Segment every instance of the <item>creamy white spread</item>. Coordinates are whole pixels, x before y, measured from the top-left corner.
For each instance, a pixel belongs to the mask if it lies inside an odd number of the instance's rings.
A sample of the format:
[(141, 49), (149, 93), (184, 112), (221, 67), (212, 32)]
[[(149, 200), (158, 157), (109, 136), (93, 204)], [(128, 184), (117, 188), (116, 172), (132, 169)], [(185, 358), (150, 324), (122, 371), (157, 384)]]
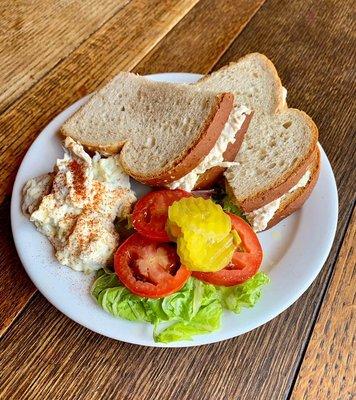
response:
[(287, 105), (286, 101), (287, 97), (287, 89), (284, 87), (282, 87), (282, 92), (283, 106), (286, 106)]
[(128, 212), (131, 204), (135, 201), (135, 197), (130, 188), (129, 178), (123, 171), (119, 163), (118, 156), (102, 158), (97, 154), (92, 158), (85, 152), (82, 146), (68, 137), (65, 141), (66, 152), (63, 158), (57, 160), (53, 173), (30, 179), (23, 188), (23, 199), (22, 208), (40, 232), (47, 236), (55, 249), (55, 255), (59, 262), (77, 271), (90, 272), (101, 268), (112, 261), (113, 254), (117, 247), (119, 238), (113, 223), (116, 217)]
[(209, 169), (216, 166), (229, 167), (236, 164), (233, 162), (225, 162), (223, 155), (230, 143), (234, 143), (236, 139), (236, 133), (241, 127), (246, 117), (251, 111), (247, 108), (243, 106), (239, 106), (235, 105), (216, 143), (209, 153), (199, 165), (186, 175), (179, 179), (167, 185), (171, 189), (175, 189), (179, 188), (190, 192), (194, 187), (200, 175), (201, 175)]
[[(264, 206), (249, 213), (245, 213), (247, 218), (251, 224), (254, 231), (257, 232), (264, 230), (267, 227), (268, 223), (273, 217), (276, 212), (280, 206), (281, 202), (286, 195), (285, 193), (284, 195), (267, 204)], [(293, 192), (299, 188), (306, 186), (312, 173), (308, 170), (302, 177), (295, 186), (293, 186), (288, 192), (289, 194)]]
[(23, 190), (23, 195), (22, 210), (25, 215), (30, 216), (39, 206), (44, 196), (49, 194), (51, 190), (53, 181), (53, 174), (49, 173), (31, 179), (24, 185)]

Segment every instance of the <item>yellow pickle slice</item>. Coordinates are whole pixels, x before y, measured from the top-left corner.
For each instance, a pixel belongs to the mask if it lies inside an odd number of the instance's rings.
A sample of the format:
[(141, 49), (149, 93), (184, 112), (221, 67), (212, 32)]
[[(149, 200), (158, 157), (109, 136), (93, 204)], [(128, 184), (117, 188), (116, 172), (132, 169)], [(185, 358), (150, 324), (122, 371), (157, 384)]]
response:
[(213, 272), (222, 269), (231, 261), (234, 251), (241, 241), (236, 231), (232, 231), (231, 221), (229, 216), (222, 210), (221, 206), (215, 204), (212, 200), (193, 197), (188, 197), (175, 202), (169, 207), (167, 229), (171, 237), (175, 239), (177, 243), (177, 251), (183, 265), (192, 270), (197, 271)]

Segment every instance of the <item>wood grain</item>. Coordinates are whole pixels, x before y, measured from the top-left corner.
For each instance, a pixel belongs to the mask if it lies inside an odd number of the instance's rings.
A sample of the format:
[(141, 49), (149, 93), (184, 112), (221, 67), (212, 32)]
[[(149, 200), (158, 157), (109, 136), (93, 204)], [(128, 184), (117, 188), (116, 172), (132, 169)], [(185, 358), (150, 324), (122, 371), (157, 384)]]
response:
[(167, 0), (163, 2), (159, 0), (132, 0), (127, 6), (122, 9), (87, 40), (83, 43), (54, 69), (36, 84), (0, 116), (1, 135), (0, 144), (0, 202), (11, 185), (11, 179), (25, 151), (39, 132), (45, 127), (52, 118), (65, 108), (86, 94), (93, 91), (107, 80), (114, 76), (119, 70), (131, 70), (189, 10), (199, 0)]
[[(140, 74), (144, 74), (171, 71), (207, 73), (215, 63), (244, 28), (264, 2), (266, 0), (245, 0), (233, 1), (210, 0), (199, 2), (165, 38), (135, 67), (134, 71)], [(195, 56), (190, 56), (194, 52)]]
[[(356, 60), (356, 22), (351, 13), (354, 4), (352, 0), (343, 1), (343, 7), (338, 7), (338, 0), (329, 0), (325, 2), (293, 0), (287, 4), (282, 0), (274, 0), (265, 3), (260, 11), (214, 67), (216, 70), (228, 62), (236, 60), (246, 53), (257, 51), (265, 54), (274, 62), (283, 83), (288, 90), (288, 102), (289, 106), (304, 110), (312, 117), (319, 129), (319, 140), (327, 154), (334, 171), (338, 188), (340, 205), (339, 232), (344, 229), (351, 213), (356, 188), (354, 174), (356, 163), (356, 138), (353, 133), (354, 116), (356, 112), (356, 102), (354, 96), (356, 89), (356, 71), (354, 67)], [(273, 24), (273, 29), (267, 29), (267, 23)], [(283, 13), (277, 11), (283, 9)]]
[[(41, 295), (36, 293), (31, 304), (15, 323), (15, 326), (6, 333), (0, 345), (0, 359), (4, 366), (1, 388), (3, 399), (35, 399), (41, 392), (41, 398), (55, 400), (103, 399), (138, 400), (189, 400), (212, 399), (217, 400), (286, 399), (285, 386), (287, 367), (290, 360), (296, 364), (297, 356), (290, 340), (306, 335), (304, 327), (306, 316), (303, 312), (303, 303), (311, 300), (308, 296), (301, 299), (285, 313), (261, 328), (232, 340), (206, 346), (181, 349), (163, 349), (135, 346), (105, 338), (86, 329), (71, 321), (49, 304)], [(270, 384), (275, 388), (271, 397)], [(291, 339), (292, 326), (294, 332)]]
[[(182, 17), (198, 0), (167, 0), (163, 2), (159, 0), (133, 0), (83, 43), (62, 62), (29, 90), (0, 116), (0, 201), (4, 200), (5, 193), (10, 194), (13, 179), (23, 154), (40, 131), (53, 117), (80, 97), (96, 89), (104, 80), (108, 79), (122, 69), (131, 69)], [(0, 258), (0, 282), (3, 289), (0, 293), (0, 333), (4, 331), (33, 294), (34, 288), (20, 265), (16, 252), (12, 244), (10, 225), (8, 220), (10, 200), (6, 199), (1, 209), (2, 217), (5, 223), (0, 243), (2, 254)]]
[[(321, 2), (315, 0), (286, 2), (274, 0), (266, 2), (242, 33), (215, 66), (214, 70), (250, 52), (258, 51), (267, 55), (275, 64), (284, 84), (288, 90), (288, 105), (307, 111), (315, 121), (319, 128), (319, 138), (331, 162), (337, 182), (339, 197), (339, 221), (333, 248), (325, 265), (318, 278), (304, 297), (304, 301), (297, 303), (298, 307), (287, 311), (304, 315), (300, 321), (304, 326), (302, 332), (295, 333), (295, 325), (291, 324), (286, 338), (279, 334), (278, 346), (270, 358), (280, 365), (268, 370), (273, 378), (267, 380), (261, 396), (258, 391), (257, 399), (286, 399), (304, 354), (304, 350), (313, 328), (315, 319), (324, 295), (331, 272), (355, 202), (355, 185), (354, 172), (355, 168), (356, 140), (354, 130), (356, 76), (354, 67), (356, 60), (356, 38), (353, 33), (356, 29), (356, 20), (352, 17), (353, 1), (344, 1), (341, 8), (336, 0)], [(244, 376), (239, 379), (244, 384), (253, 378)], [(282, 343), (288, 346), (287, 356), (280, 347)], [(277, 331), (281, 332), (282, 327), (278, 326)]]
[[(352, 100), (353, 86), (354, 39), (352, 35), (352, 1), (346, 0), (340, 8), (335, 0), (326, 2), (294, 0), (289, 2), (269, 0), (259, 11), (225, 54), (219, 65), (237, 58), (247, 52), (259, 50), (273, 58), (289, 91), (290, 103), (308, 111), (320, 126), (322, 140), (334, 167), (340, 193), (340, 218), (337, 234), (332, 251), (322, 271), (312, 286), (296, 303), (280, 316), (264, 326), (233, 340), (203, 347), (184, 349), (149, 349), (125, 344), (101, 337), (68, 320), (37, 294), (26, 309), (5, 335), (1, 344), (0, 357), (5, 367), (1, 389), (5, 398), (33, 399), (41, 392), (43, 398), (94, 399), (103, 398), (138, 399), (213, 399), (222, 400), (239, 399), (284, 400), (288, 397), (311, 333), (336, 258), (338, 254), (355, 199), (351, 163), (356, 152), (352, 126), (354, 112)], [(212, 65), (199, 64), (204, 55), (199, 52), (199, 45), (195, 44), (189, 51), (189, 45), (184, 56), (193, 65), (194, 61), (206, 72)], [(165, 48), (167, 60), (176, 60), (176, 49)], [(176, 40), (184, 34), (177, 25), (171, 33), (180, 32)], [(218, 23), (211, 22), (211, 32)], [(209, 58), (211, 64), (216, 62)]]
[[(10, 193), (18, 159), (41, 128), (62, 109), (86, 93), (96, 88), (96, 82), (106, 79), (102, 69), (109, 76), (115, 74), (119, 68), (130, 69), (140, 57), (136, 47), (130, 54), (131, 44), (144, 40), (145, 35), (153, 35), (158, 28), (153, 28), (153, 34), (148, 31), (140, 35), (139, 30), (133, 37), (128, 37), (119, 50), (114, 43), (119, 40), (122, 31), (116, 31), (117, 20), (132, 18), (132, 14), (138, 13), (137, 7), (128, 12), (133, 3), (126, 10), (122, 10), (107, 24), (80, 48), (36, 85), (19, 101), (0, 118), (5, 127), (2, 142), (4, 147), (8, 146), (0, 157), (2, 163), (5, 167), (0, 173), (6, 183), (0, 187), (0, 199), (6, 189)], [(34, 292), (34, 287), (30, 283), (28, 277), (19, 266), (18, 258), (13, 246), (8, 247), (8, 242), (4, 242), (3, 254), (7, 256), (1, 263), (0, 281), (4, 289), (0, 294), (0, 310), (3, 310), (2, 322), (0, 332), (5, 330), (16, 315), (23, 308)], [(189, 20), (198, 32), (211, 25), (218, 27), (218, 33), (226, 47), (240, 30), (248, 18), (247, 10), (254, 14), (260, 1), (254, 2), (255, 8), (244, 0), (238, 8), (245, 18), (233, 16), (223, 28), (220, 20), (226, 20), (236, 6), (235, 0), (226, 1), (222, 12), (212, 14), (216, 16), (215, 22), (211, 18), (211, 8), (217, 9), (218, 4), (217, 0), (199, 3), (193, 10), (194, 18)], [(187, 38), (188, 24), (184, 18), (184, 29), (177, 26), (175, 37), (179, 40), (184, 35), (183, 44)], [(215, 53), (215, 42), (210, 53), (213, 60), (205, 64), (205, 68), (215, 62), (221, 51)], [(192, 2), (182, 3), (180, 9), (176, 1), (177, 14), (182, 15), (184, 8), (192, 7)], [(155, 18), (155, 23), (159, 23), (158, 16), (165, 11), (156, 8), (155, 14), (149, 18)], [(140, 14), (150, 13), (149, 8), (145, 9), (141, 3)], [(4, 215), (8, 213), (9, 199), (4, 204)], [(94, 55), (101, 60), (101, 64), (96, 65)], [(126, 47), (127, 53), (124, 58), (120, 55)], [(15, 141), (12, 145), (8, 144), (15, 135)], [(107, 47), (102, 47), (100, 43), (110, 43)], [(117, 65), (112, 66), (112, 59), (117, 60)], [(9, 223), (5, 228), (10, 233)], [(198, 40), (204, 41), (201, 35)], [(89, 49), (87, 54), (84, 49)]]
[(337, 261), (333, 271), (333, 275), (315, 327), (304, 358), (292, 395), (290, 400), (317, 399), (350, 400), (356, 397), (356, 364), (355, 355), (356, 323), (355, 314), (356, 258), (355, 248), (356, 240), (356, 208), (355, 208)]
[(0, 241), (0, 263), (1, 267), (0, 278), (0, 337), (31, 297), (36, 289), (24, 271), (18, 256), (14, 245), (11, 231), (10, 216), (10, 199), (8, 198), (0, 206), (0, 224), (1, 228)]
[(0, 112), (37, 81), (57, 63), (62, 60), (110, 18), (129, 2), (129, 0), (105, 0), (98, 2), (94, 0), (63, 0), (55, 1), (51, 0), (23, 1), (16, 0), (9, 2), (0, 2), (0, 13), (1, 17), (0, 28)]

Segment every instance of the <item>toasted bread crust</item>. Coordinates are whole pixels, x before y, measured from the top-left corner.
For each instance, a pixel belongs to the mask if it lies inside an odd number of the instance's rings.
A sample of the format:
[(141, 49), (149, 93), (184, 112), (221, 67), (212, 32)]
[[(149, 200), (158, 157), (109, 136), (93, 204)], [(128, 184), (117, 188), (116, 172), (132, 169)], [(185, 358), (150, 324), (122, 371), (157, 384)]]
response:
[(269, 222), (267, 226), (266, 230), (269, 229), (277, 224), (282, 220), (290, 215), (302, 207), (305, 202), (309, 197), (317, 182), (319, 176), (320, 170), (320, 152), (317, 147), (315, 154), (315, 167), (313, 168), (311, 178), (307, 185), (303, 188), (298, 189), (295, 193), (290, 202), (279, 209), (277, 211), (273, 217)]
[(163, 186), (181, 178), (197, 167), (210, 151), (212, 149), (220, 135), (223, 128), (228, 119), (233, 107), (234, 96), (230, 93), (224, 93), (217, 96), (217, 102), (215, 107), (205, 124), (198, 139), (192, 145), (188, 151), (175, 160), (175, 165), (169, 165), (157, 175), (149, 177), (145, 176), (141, 176), (131, 171), (125, 162), (125, 145), (120, 155), (121, 162), (123, 167), (128, 174), (135, 179), (145, 184), (152, 186)]
[[(247, 115), (240, 129), (236, 133), (235, 137), (236, 139), (234, 143), (230, 143), (224, 153), (224, 161), (234, 161), (235, 157), (239, 150), (247, 130), (253, 114), (253, 112)], [(194, 189), (203, 189), (208, 188), (222, 175), (226, 168), (217, 166), (209, 169), (204, 173), (200, 176)]]

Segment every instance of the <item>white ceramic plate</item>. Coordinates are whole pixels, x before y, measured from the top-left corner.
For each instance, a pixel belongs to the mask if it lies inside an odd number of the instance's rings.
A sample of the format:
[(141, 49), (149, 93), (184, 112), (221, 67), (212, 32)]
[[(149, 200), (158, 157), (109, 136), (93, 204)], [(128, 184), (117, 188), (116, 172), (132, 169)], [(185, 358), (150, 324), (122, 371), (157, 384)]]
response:
[[(259, 235), (265, 254), (262, 270), (268, 273), (272, 282), (265, 288), (261, 301), (252, 309), (246, 309), (239, 316), (225, 311), (221, 330), (215, 333), (198, 336), (191, 342), (179, 342), (168, 345), (172, 347), (196, 346), (220, 341), (240, 335), (261, 325), (275, 317), (297, 300), (313, 281), (321, 269), (330, 251), (335, 233), (338, 213), (338, 201), (336, 184), (330, 164), (323, 150), (321, 148), (321, 170), (318, 182), (311, 196), (302, 209), (286, 219), (272, 229)], [(17, 250), (25, 269), (33, 282), (44, 296), (58, 309), (74, 321), (100, 334), (126, 342), (149, 346), (168, 347), (154, 342), (152, 338), (152, 327), (148, 324), (131, 322), (115, 318), (104, 311), (96, 304), (89, 294), (89, 288), (93, 278), (60, 265), (54, 257), (51, 245), (22, 214), (20, 208), (22, 188), (27, 179), (51, 171), (57, 157), (62, 157), (63, 152), (56, 133), (59, 128), (89, 97), (80, 100), (58, 115), (40, 134), (28, 151), (19, 169), (13, 190), (11, 209), (12, 230)], [(149, 76), (154, 80), (181, 83), (195, 82), (201, 76), (196, 74), (170, 73)], [(146, 190), (143, 186), (134, 183), (133, 188), (140, 193)]]

